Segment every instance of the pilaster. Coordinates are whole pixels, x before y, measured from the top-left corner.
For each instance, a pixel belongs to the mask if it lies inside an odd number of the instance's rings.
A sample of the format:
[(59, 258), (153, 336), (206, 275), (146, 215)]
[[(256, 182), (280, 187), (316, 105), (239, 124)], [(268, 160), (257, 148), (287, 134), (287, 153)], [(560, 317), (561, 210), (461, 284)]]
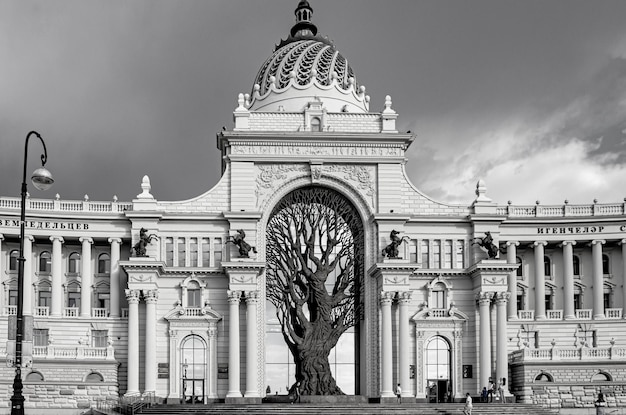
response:
[(113, 318), (119, 318), (120, 314), (120, 260), (120, 246), (123, 241), (119, 238), (109, 238), (108, 241), (110, 244), (110, 316)]
[(50, 313), (51, 317), (61, 317), (63, 310), (63, 297), (64, 293), (63, 286), (62, 261), (62, 245), (64, 241), (63, 237), (57, 236), (51, 236), (50, 239), (52, 243), (51, 266), (51, 308)]
[(393, 398), (394, 394), (392, 373), (393, 361), (393, 354), (391, 306), (396, 292), (382, 291), (379, 298), (381, 310), (381, 379), (381, 399), (386, 398)]
[(605, 319), (604, 304), (604, 284), (602, 260), (602, 246), (607, 241), (603, 240), (595, 240), (591, 241), (592, 251), (593, 287), (593, 319)]
[(127, 389), (126, 396), (138, 395), (140, 393), (139, 388), (139, 317), (138, 313), (139, 291), (127, 289), (125, 292), (129, 307), (128, 322), (128, 354)]
[(240, 328), (239, 313), (239, 307), (242, 291), (228, 291), (229, 313), (229, 346), (228, 391), (226, 396), (227, 402), (229, 398), (238, 398), (242, 397), (240, 386), (240, 337), (239, 332)]
[(91, 252), (93, 241), (93, 239), (89, 237), (82, 237), (78, 239), (82, 243), (81, 266), (81, 294), (80, 317), (91, 318), (92, 294), (92, 286), (93, 280), (92, 275)]
[(544, 258), (544, 248), (548, 243), (544, 241), (537, 241), (533, 243), (534, 251), (535, 284), (535, 319), (540, 320), (546, 320), (545, 297), (545, 281)]

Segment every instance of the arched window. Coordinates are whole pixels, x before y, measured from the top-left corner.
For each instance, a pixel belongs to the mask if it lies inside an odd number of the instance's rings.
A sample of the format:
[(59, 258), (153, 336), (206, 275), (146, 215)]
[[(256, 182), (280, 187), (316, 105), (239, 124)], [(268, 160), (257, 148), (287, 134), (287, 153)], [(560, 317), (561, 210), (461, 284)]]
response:
[(74, 252), (69, 255), (68, 262), (68, 273), (75, 274), (79, 273), (80, 263), (80, 254), (76, 252)]
[(610, 273), (610, 260), (608, 255), (604, 254), (602, 256), (602, 264), (603, 274), (605, 275), (609, 275)]
[(18, 262), (17, 260), (19, 256), (19, 251), (17, 250), (12, 250), (9, 255), (9, 271), (17, 271), (18, 267)]
[(451, 360), (450, 355), (450, 347), (448, 342), (441, 336), (435, 336), (429, 340), (426, 349), (426, 374), (428, 380), (443, 380), (450, 379), (450, 364)]
[(103, 253), (98, 256), (98, 273), (101, 274), (110, 274), (110, 258), (109, 254), (105, 253)]
[(591, 379), (592, 382), (603, 382), (612, 381), (612, 379), (610, 375), (608, 373), (604, 372), (599, 372), (595, 374), (594, 374)]
[(535, 382), (553, 382), (553, 380), (552, 376), (547, 373), (543, 372), (541, 373), (535, 377)]
[(544, 257), (544, 273), (545, 277), (551, 277), (551, 261), (549, 257), (545, 256)]
[(320, 132), (321, 130), (321, 121), (319, 117), (312, 117), (310, 123), (312, 132)]
[(43, 376), (40, 372), (36, 371), (29, 372), (25, 379), (28, 382), (42, 382), (44, 381), (44, 377)]
[(573, 258), (573, 275), (579, 278), (580, 278), (580, 259), (578, 255), (574, 255)]
[(45, 251), (40, 254), (39, 259), (39, 272), (43, 274), (49, 274), (51, 271), (51, 256), (50, 252)]
[(67, 307), (72, 308), (79, 308), (81, 301), (81, 288), (78, 282), (74, 281), (67, 284)]
[(517, 279), (523, 279), (523, 263), (521, 258), (520, 257), (516, 257), (516, 264), (519, 264), (518, 269), (517, 267), (516, 273)]
[(90, 372), (85, 378), (85, 382), (88, 383), (104, 382), (104, 378), (103, 377), (100, 373), (96, 372)]

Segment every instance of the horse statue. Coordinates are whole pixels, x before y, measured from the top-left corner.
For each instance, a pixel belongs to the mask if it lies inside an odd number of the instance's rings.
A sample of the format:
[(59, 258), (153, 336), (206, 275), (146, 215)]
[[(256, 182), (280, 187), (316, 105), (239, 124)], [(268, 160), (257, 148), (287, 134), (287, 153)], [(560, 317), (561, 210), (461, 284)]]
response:
[(501, 251), (504, 252), (500, 248), (493, 243), (493, 238), (490, 232), (488, 230), (483, 238), (473, 238), (476, 240), (471, 244), (473, 245), (477, 244), (478, 245), (486, 250), (489, 258), (491, 259), (496, 258)]
[(406, 235), (401, 238), (398, 236), (399, 232), (393, 229), (390, 234), (390, 242), (382, 251), (383, 257), (387, 257), (391, 259), (396, 259), (400, 257), (398, 257), (399, 251), (399, 246), (404, 242), (410, 238)]
[(244, 240), (246, 236), (245, 232), (241, 229), (238, 229), (237, 232), (238, 234), (234, 236), (228, 236), (226, 243), (232, 243), (238, 247), (240, 258), (249, 258), (249, 253), (252, 249), (252, 252), (257, 253), (256, 247), (253, 247)]
[(154, 235), (147, 235), (147, 229), (141, 228), (140, 230), (139, 239), (137, 243), (133, 246), (131, 250), (131, 255), (134, 251), (136, 257), (146, 257), (146, 247), (154, 237), (154, 239), (158, 238)]

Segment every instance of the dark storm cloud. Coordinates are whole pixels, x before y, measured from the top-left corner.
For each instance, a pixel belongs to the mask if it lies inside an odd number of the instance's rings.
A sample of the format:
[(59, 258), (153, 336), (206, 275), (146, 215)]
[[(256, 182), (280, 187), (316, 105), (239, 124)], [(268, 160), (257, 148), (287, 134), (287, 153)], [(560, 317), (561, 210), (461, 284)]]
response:
[[(477, 178), (486, 178), (490, 196), (502, 204), (508, 199), (528, 203), (551, 196), (619, 201), (626, 193), (618, 179), (624, 171), (625, 106), (624, 64), (626, 41), (622, 27), (626, 1), (396, 0), (392, 2), (311, 0), (313, 19), (322, 34), (329, 36), (354, 68), (359, 82), (367, 87), (373, 111), (382, 110), (385, 94), (391, 94), (400, 129), (418, 132), (406, 169), (417, 186), (437, 199), (470, 203)], [(45, 138), (50, 153), (49, 166), (58, 183), (45, 195), (30, 189), (35, 197), (81, 198), (87, 193), (92, 200), (131, 199), (139, 193), (142, 175), (149, 174), (155, 196), (162, 200), (188, 199), (211, 188), (219, 178), (221, 164), (214, 136), (224, 125), (230, 129), (238, 92), (249, 92), (257, 70), (292, 25), (296, 0), (164, 1), (160, 0), (110, 1), (0, 1), (0, 195), (18, 196), (24, 138), (29, 129), (37, 129)], [(31, 143), (30, 170), (34, 169), (41, 147)], [(579, 178), (575, 196), (569, 190), (565, 173)]]

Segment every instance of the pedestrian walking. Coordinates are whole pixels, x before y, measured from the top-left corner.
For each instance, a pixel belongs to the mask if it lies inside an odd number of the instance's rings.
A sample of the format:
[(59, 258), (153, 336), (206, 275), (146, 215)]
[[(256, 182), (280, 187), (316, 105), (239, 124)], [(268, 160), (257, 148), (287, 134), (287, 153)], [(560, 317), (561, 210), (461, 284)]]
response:
[(495, 393), (495, 390), (496, 386), (492, 380), (490, 378), (489, 382), (488, 393), (489, 402), (493, 402), (493, 398)]
[(506, 403), (505, 393), (504, 382), (505, 382), (504, 379), (502, 379), (498, 381), (498, 387), (497, 385), (498, 391), (498, 395), (501, 403)]
[(594, 403), (594, 404), (596, 408), (596, 415), (603, 415), (606, 413), (605, 410), (607, 403), (604, 398), (604, 396), (602, 392), (600, 392), (597, 399)]
[(481, 402), (485, 403), (486, 401), (487, 403), (488, 394), (487, 387), (483, 387), (483, 389), (481, 393)]
[(398, 382), (396, 389), (397, 403), (401, 403), (401, 395), (402, 391), (401, 388), (401, 384), (399, 383)]
[(472, 413), (473, 406), (472, 401), (472, 397), (471, 399), (470, 393), (466, 393), (466, 398), (465, 405), (463, 410), (463, 414), (466, 415), (471, 415)]

